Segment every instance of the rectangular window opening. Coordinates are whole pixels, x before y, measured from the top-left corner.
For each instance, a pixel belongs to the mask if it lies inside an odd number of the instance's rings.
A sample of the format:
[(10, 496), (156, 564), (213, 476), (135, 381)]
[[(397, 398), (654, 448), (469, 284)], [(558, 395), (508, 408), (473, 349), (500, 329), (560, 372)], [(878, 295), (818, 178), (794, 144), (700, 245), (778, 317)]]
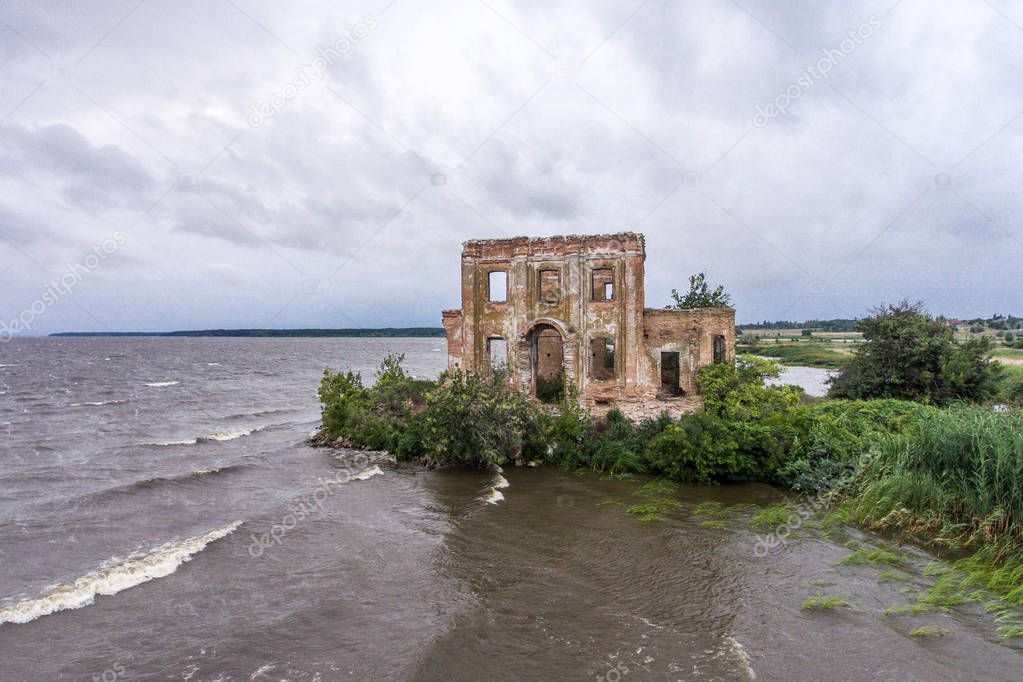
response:
[(610, 337), (591, 338), (590, 345), (591, 356), (590, 373), (591, 378), (598, 380), (604, 380), (614, 378), (615, 374), (615, 346), (614, 339)]
[(726, 359), (725, 346), (725, 336), (717, 335), (713, 337), (713, 359), (714, 363), (724, 363)]
[(553, 305), (560, 303), (561, 297), (561, 275), (560, 271), (554, 270), (541, 270), (539, 273), (539, 301), (544, 304)]
[(493, 302), (507, 302), (507, 272), (503, 271), (490, 271), (488, 277), (488, 301)]
[(501, 337), (488, 338), (487, 346), (489, 369), (494, 372), (502, 372), (506, 370), (508, 361), (507, 348), (507, 341)]
[(614, 301), (613, 268), (599, 268), (592, 271), (592, 300), (597, 301)]

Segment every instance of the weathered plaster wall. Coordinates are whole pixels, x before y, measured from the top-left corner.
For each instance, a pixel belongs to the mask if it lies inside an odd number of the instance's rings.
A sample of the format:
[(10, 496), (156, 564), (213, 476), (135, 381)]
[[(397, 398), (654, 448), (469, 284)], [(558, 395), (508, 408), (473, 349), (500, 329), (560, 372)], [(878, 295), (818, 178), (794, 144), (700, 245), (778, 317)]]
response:
[(648, 309), (644, 311), (644, 351), (643, 366), (639, 374), (642, 379), (644, 393), (657, 393), (660, 385), (661, 352), (678, 352), (680, 356), (680, 386), (687, 396), (696, 393), (693, 378), (697, 369), (714, 361), (713, 340), (715, 336), (723, 337), (725, 350), (723, 361), (734, 362), (735, 354), (735, 310), (728, 308), (706, 308), (693, 310), (678, 310)]

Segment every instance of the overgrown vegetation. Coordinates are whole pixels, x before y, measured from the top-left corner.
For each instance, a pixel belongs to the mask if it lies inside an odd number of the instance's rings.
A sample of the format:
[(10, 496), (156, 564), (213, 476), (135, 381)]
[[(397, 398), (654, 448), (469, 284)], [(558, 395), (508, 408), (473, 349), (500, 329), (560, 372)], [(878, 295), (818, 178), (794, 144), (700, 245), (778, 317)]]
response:
[(960, 343), (956, 342), (954, 329), (944, 320), (936, 319), (926, 313), (921, 304), (904, 301), (898, 304), (881, 306), (875, 310), (873, 315), (858, 322), (857, 329), (863, 333), (864, 342), (859, 345), (851, 361), (832, 382), (830, 393), (832, 397), (855, 399), (890, 398), (920, 401), (936, 405), (947, 405), (956, 401), (978, 402), (991, 399), (997, 394), (1001, 366), (991, 361), (989, 341), (985, 338), (973, 339)]
[(701, 272), (689, 277), (690, 288), (684, 295), (679, 293), (676, 289), (672, 289), (671, 294), (673, 302), (666, 308), (682, 310), (705, 308), (728, 308), (731, 304), (730, 295), (726, 293), (722, 284), (712, 290), (706, 280), (705, 273)]

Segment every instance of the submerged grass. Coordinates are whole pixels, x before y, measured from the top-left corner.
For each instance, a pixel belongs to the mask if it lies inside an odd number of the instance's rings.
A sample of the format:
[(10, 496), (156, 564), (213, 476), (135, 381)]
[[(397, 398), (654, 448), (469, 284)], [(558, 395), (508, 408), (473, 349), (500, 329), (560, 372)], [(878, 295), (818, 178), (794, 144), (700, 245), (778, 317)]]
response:
[(816, 594), (806, 599), (802, 604), (800, 608), (805, 611), (811, 611), (815, 610), (819, 611), (832, 610), (836, 608), (843, 608), (850, 607), (850, 603), (845, 599), (841, 597), (832, 595)]
[(947, 628), (941, 626), (927, 625), (913, 630), (908, 633), (910, 637), (919, 638), (939, 638), (948, 635), (951, 631)]
[(641, 522), (658, 522), (667, 520), (665, 512), (683, 507), (681, 503), (673, 497), (679, 487), (675, 484), (663, 478), (648, 482), (632, 495), (650, 500), (649, 502), (633, 505), (628, 508), (627, 512), (637, 517)]
[(841, 559), (838, 563), (841, 565), (862, 565), (866, 564), (877, 565), (882, 564), (894, 566), (898, 566), (904, 564), (906, 560), (906, 554), (893, 552), (879, 548), (873, 549), (859, 549)]
[(912, 576), (903, 572), (895, 570), (883, 570), (878, 575), (878, 580), (882, 582), (908, 582), (912, 580)]
[(699, 523), (699, 526), (705, 528), (715, 530), (726, 530), (727, 528), (726, 524), (722, 521), (714, 519), (710, 519), (708, 520), (704, 520)]
[(764, 531), (773, 530), (788, 522), (793, 512), (791, 508), (788, 504), (780, 504), (763, 508), (756, 512), (749, 521), (750, 526), (756, 529)]

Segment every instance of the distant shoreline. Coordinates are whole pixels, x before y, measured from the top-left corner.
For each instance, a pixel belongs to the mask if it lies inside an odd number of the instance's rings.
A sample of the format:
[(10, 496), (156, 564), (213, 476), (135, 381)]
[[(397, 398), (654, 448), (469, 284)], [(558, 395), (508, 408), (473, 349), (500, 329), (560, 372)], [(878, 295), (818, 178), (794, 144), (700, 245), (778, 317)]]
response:
[(339, 329), (226, 329), (159, 332), (63, 332), (51, 334), (48, 337), (268, 337), (319, 338), (344, 337), (383, 338), (419, 337), (423, 338), (444, 337), (446, 333), (442, 327), (410, 327), (408, 328), (361, 328)]

